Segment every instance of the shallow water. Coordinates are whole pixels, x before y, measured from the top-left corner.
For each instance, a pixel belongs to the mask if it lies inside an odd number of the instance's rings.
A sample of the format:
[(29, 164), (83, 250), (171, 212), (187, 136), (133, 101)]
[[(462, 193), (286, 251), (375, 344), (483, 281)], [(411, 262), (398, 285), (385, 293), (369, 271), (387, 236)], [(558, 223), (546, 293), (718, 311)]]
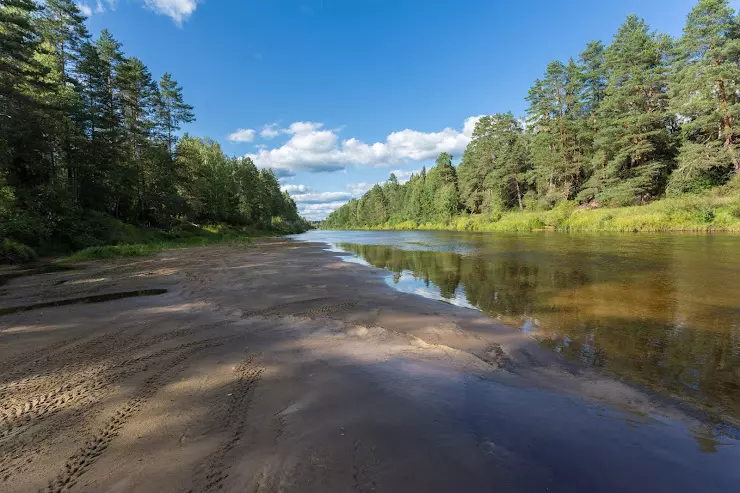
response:
[(334, 250), (349, 252), (358, 260), (389, 271), (385, 281), (395, 289), (478, 310), (531, 334), (545, 346), (585, 365), (604, 368), (614, 375), (657, 391), (698, 402), (708, 412), (740, 418), (740, 237), (728, 235), (567, 235), (554, 233), (522, 234), (474, 234), (443, 232), (392, 232), (312, 231), (295, 238), (331, 244)]
[(150, 296), (160, 295), (166, 293), (167, 289), (149, 289), (143, 290), (110, 293), (80, 297), (68, 299), (64, 299), (19, 306), (0, 308), (0, 316), (39, 309), (62, 306), (77, 304), (94, 303), (99, 303), (133, 297)]

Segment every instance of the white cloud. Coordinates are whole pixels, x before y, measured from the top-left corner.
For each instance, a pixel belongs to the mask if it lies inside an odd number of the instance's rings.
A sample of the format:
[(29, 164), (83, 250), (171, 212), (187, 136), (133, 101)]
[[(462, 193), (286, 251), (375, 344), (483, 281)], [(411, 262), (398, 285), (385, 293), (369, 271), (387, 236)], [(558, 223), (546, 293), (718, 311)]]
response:
[(99, 14), (104, 13), (107, 11), (115, 11), (117, 4), (117, 0), (95, 0), (95, 7), (94, 11), (87, 3), (79, 3), (80, 10), (88, 17), (94, 14), (92, 13)]
[(355, 185), (363, 185), (361, 188), (372, 187), (372, 184), (364, 184), (348, 185), (349, 192), (337, 191), (339, 192), (313, 192), (310, 187), (303, 185), (285, 185), (280, 188), (288, 192), (296, 203), (300, 214), (308, 219), (315, 220), (323, 219), (329, 214), (348, 202), (353, 198), (359, 197), (363, 193), (357, 193), (360, 189)]
[(333, 203), (341, 201), (348, 201), (352, 198), (352, 194), (348, 192), (310, 192), (308, 193), (290, 195), (297, 204), (318, 204)]
[(272, 124), (269, 124), (264, 126), (260, 133), (260, 136), (266, 139), (271, 139), (276, 137), (282, 133), (283, 131), (276, 122)]
[(417, 169), (408, 171), (404, 170), (394, 170), (390, 173), (394, 173), (399, 183), (402, 184), (408, 182), (413, 174), (419, 174), (421, 171), (421, 169)]
[(473, 132), (474, 134), (475, 127), (478, 121), (484, 115), (479, 115), (477, 116), (470, 117), (465, 120), (463, 130), (463, 134), (467, 136), (468, 138), (472, 138)]
[(289, 141), (281, 147), (272, 149), (262, 149), (256, 154), (247, 154), (259, 168), (271, 168), (277, 173), (283, 175), (290, 175), (297, 171), (319, 172), (324, 171), (337, 171), (345, 168), (345, 164), (341, 162), (337, 145), (338, 136), (331, 130), (321, 130), (324, 124), (312, 122), (296, 122), (283, 131), (291, 135)]
[(375, 184), (371, 183), (361, 182), (360, 183), (348, 184), (346, 185), (353, 197), (360, 197), (372, 188)]
[(274, 131), (291, 135), (289, 141), (282, 146), (270, 149), (262, 149), (257, 153), (248, 155), (259, 167), (279, 170), (283, 175), (292, 174), (298, 171), (317, 172), (330, 172), (344, 170), (348, 165), (365, 166), (386, 166), (405, 162), (431, 160), (435, 158), (443, 151), (455, 155), (460, 155), (470, 141), (476, 123), (480, 116), (466, 118), (462, 130), (446, 128), (439, 132), (423, 132), (407, 129), (389, 134), (384, 142), (368, 144), (356, 138), (350, 138), (340, 141), (337, 130), (326, 130), (321, 122), (295, 122), (286, 129), (279, 129), (274, 124), (266, 126), (262, 132), (269, 128), (267, 135), (275, 135)]
[(78, 3), (77, 6), (82, 14), (87, 17), (90, 17), (93, 13), (93, 12), (90, 6), (85, 3)]
[(236, 142), (249, 142), (253, 141), (256, 135), (256, 131), (253, 129), (238, 129), (238, 130), (228, 135), (227, 138), (229, 141)]
[(312, 189), (305, 185), (299, 184), (295, 185), (291, 184), (289, 185), (285, 185), (281, 187), (281, 190), (290, 193), (288, 194), (297, 193), (304, 193), (308, 192)]
[(346, 201), (335, 201), (337, 202), (332, 202), (317, 204), (309, 204), (299, 205), (298, 210), (300, 215), (310, 220), (319, 220), (323, 219), (332, 212), (338, 209), (343, 205), (346, 204)]
[(178, 25), (182, 25), (183, 21), (187, 20), (195, 11), (200, 0), (144, 0), (147, 7), (159, 14), (169, 16)]

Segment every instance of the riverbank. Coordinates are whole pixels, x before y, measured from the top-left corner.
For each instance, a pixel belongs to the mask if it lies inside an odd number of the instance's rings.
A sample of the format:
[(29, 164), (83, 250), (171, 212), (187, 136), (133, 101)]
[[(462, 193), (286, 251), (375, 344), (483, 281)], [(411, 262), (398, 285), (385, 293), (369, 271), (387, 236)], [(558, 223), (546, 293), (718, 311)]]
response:
[(570, 364), (521, 333), (477, 312), (397, 292), (387, 286), (376, 269), (342, 261), (319, 244), (260, 238), (249, 245), (221, 245), (164, 251), (150, 258), (84, 262), (69, 270), (15, 277), (0, 288), (0, 347), (0, 487), (10, 491), (65, 490), (126, 491), (489, 491), (492, 487), (513, 491), (657, 491), (728, 491), (740, 478), (735, 466), (740, 457), (737, 442), (718, 432), (720, 427), (696, 414), (595, 372)]
[(528, 232), (544, 230), (567, 232), (740, 232), (740, 196), (688, 196), (664, 199), (641, 206), (610, 208), (591, 208), (579, 207), (573, 202), (563, 202), (550, 211), (513, 211), (495, 215), (481, 214), (456, 216), (445, 222), (420, 223), (409, 221), (372, 226), (343, 229), (392, 230), (438, 230), (484, 232)]
[[(116, 221), (108, 221), (109, 225), (105, 232), (80, 241), (81, 245), (88, 244), (92, 245), (70, 250), (66, 247), (44, 247), (42, 251), (45, 257), (56, 258), (64, 262), (75, 262), (108, 259), (120, 257), (136, 257), (152, 255), (165, 250), (212, 245), (223, 243), (248, 244), (252, 239), (277, 235), (301, 233), (308, 229), (307, 225), (286, 225), (278, 222), (272, 229), (248, 227), (238, 227), (224, 224), (202, 225), (183, 223), (166, 230), (140, 227)], [(5, 238), (0, 244), (0, 264), (27, 264), (35, 262), (40, 258), (36, 250), (24, 244)]]

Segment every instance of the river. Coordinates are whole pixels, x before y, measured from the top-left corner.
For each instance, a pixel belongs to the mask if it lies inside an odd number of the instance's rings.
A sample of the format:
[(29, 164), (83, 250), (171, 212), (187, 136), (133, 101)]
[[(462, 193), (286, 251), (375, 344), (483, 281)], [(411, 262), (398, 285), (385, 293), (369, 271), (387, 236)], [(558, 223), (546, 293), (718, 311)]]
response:
[(397, 290), (481, 311), (527, 333), (547, 347), (586, 366), (600, 367), (618, 378), (659, 393), (697, 404), (711, 416), (740, 418), (740, 237), (729, 235), (644, 234), (634, 235), (575, 235), (552, 233), (516, 234), (486, 234), (409, 231), (334, 231), (314, 230), (296, 237), (301, 240), (328, 243), (333, 251), (352, 253), (345, 260), (363, 263), (387, 270), (386, 283)]

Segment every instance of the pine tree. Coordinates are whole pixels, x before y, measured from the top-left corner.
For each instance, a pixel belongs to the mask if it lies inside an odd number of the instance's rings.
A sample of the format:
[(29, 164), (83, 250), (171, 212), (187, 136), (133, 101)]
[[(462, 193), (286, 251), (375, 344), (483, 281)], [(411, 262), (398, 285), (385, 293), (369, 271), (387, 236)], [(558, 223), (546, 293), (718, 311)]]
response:
[(572, 198), (580, 185), (582, 175), (585, 150), (583, 141), (584, 111), (583, 100), (583, 78), (580, 67), (571, 59), (568, 65), (558, 62), (553, 62), (548, 66), (544, 78), (536, 81), (527, 98), (530, 104), (528, 111), (529, 117), (528, 126), (532, 137), (531, 141), (532, 157), (539, 192), (549, 207), (557, 201)]
[(523, 209), (523, 198), (529, 178), (530, 158), (525, 136), (521, 125), (511, 113), (482, 117), (477, 124), (471, 141), (463, 156), (458, 172), (461, 203), (473, 213), (496, 211), (515, 205)]
[(141, 218), (147, 207), (147, 193), (148, 185), (154, 180), (153, 169), (149, 160), (149, 138), (154, 127), (155, 106), (157, 90), (150, 73), (141, 60), (133, 58), (127, 58), (119, 65), (116, 77), (116, 84), (119, 94), (124, 127), (125, 138), (127, 145), (126, 153), (127, 157), (126, 175), (129, 183), (133, 185), (135, 192), (134, 203), (129, 204), (136, 216)]
[(53, 178), (65, 183), (71, 207), (78, 207), (81, 195), (81, 183), (84, 175), (86, 147), (83, 125), (84, 117), (84, 103), (82, 99), (79, 66), (82, 56), (82, 49), (89, 39), (89, 35), (85, 26), (85, 17), (80, 11), (78, 5), (71, 0), (46, 0), (43, 5), (39, 22), (44, 41), (43, 48), (39, 54), (49, 68), (49, 81), (54, 84), (55, 90), (47, 101), (49, 107), (56, 109), (47, 113), (49, 126), (51, 130)]
[(630, 15), (621, 27), (605, 54), (608, 77), (604, 98), (598, 110), (598, 118), (600, 122), (595, 141), (594, 173), (579, 194), (579, 199), (584, 201), (595, 200), (600, 203), (623, 205), (646, 201), (661, 194), (672, 165), (674, 150), (671, 132), (674, 125), (667, 108), (667, 80), (671, 42), (666, 36), (650, 33), (648, 25), (635, 15)]
[(40, 9), (33, 0), (5, 0), (0, 11), (0, 104), (3, 104), (2, 111), (5, 118), (9, 117), (7, 105), (14, 101), (33, 102), (33, 97), (28, 93), (35, 89), (42, 90), (50, 87), (40, 82), (48, 70), (36, 60), (34, 56), (38, 49), (41, 40), (35, 16)]
[(490, 130), (493, 123), (491, 116), (483, 116), (476, 124), (471, 141), (464, 152), (462, 159), (457, 171), (461, 205), (471, 213), (480, 213), (483, 208), (486, 196), (484, 183), (490, 167), (492, 158), (492, 150), (490, 144)]
[(427, 200), (429, 203), (429, 219), (433, 221), (448, 221), (459, 209), (459, 195), (457, 181), (456, 171), (452, 164), (452, 156), (444, 151), (436, 160), (436, 165), (427, 175), (427, 179), (425, 185)]
[(165, 73), (162, 77), (159, 83), (158, 108), (158, 115), (159, 125), (163, 131), (169, 151), (173, 154), (176, 141), (176, 136), (175, 132), (181, 128), (182, 123), (192, 123), (195, 119), (192, 106), (185, 103), (182, 94), (182, 89), (172, 77), (171, 73)]
[(593, 119), (592, 124), (594, 131), (598, 128), (598, 121), (595, 117), (605, 94), (607, 80), (606, 63), (604, 52), (605, 48), (601, 41), (593, 41), (588, 43), (586, 48), (580, 55), (579, 63), (582, 69), (583, 94), (584, 92), (583, 102), (584, 112)]
[(682, 131), (684, 139), (678, 157), (678, 168), (671, 177), (671, 189), (676, 192), (691, 191), (724, 183), (732, 172), (740, 174), (740, 157), (736, 148), (739, 131), (736, 123), (740, 115), (740, 35), (737, 16), (727, 0), (701, 0), (688, 16), (682, 37), (677, 44), (677, 59), (672, 79), (671, 110), (683, 118)]
[(441, 179), (444, 184), (456, 184), (457, 180), (456, 171), (452, 164), (452, 155), (446, 152), (443, 152), (437, 157), (435, 170), (437, 169)]
[(388, 201), (389, 213), (391, 217), (394, 221), (400, 221), (403, 213), (404, 192), (405, 188), (400, 185), (395, 174), (391, 173), (387, 181), (383, 185), (383, 191)]
[(493, 209), (504, 209), (514, 207), (524, 208), (523, 198), (526, 191), (530, 167), (529, 150), (522, 126), (516, 118), (510, 113), (493, 115), (489, 134), (491, 155), (490, 170), (485, 180), (485, 185), (490, 195)]
[(42, 41), (36, 19), (39, 7), (31, 0), (5, 0), (0, 11), (0, 176), (4, 174), (9, 186), (31, 188), (47, 183), (49, 176), (48, 159), (51, 153), (47, 145), (43, 117), (44, 97), (54, 87), (44, 81), (49, 70), (34, 57)]

